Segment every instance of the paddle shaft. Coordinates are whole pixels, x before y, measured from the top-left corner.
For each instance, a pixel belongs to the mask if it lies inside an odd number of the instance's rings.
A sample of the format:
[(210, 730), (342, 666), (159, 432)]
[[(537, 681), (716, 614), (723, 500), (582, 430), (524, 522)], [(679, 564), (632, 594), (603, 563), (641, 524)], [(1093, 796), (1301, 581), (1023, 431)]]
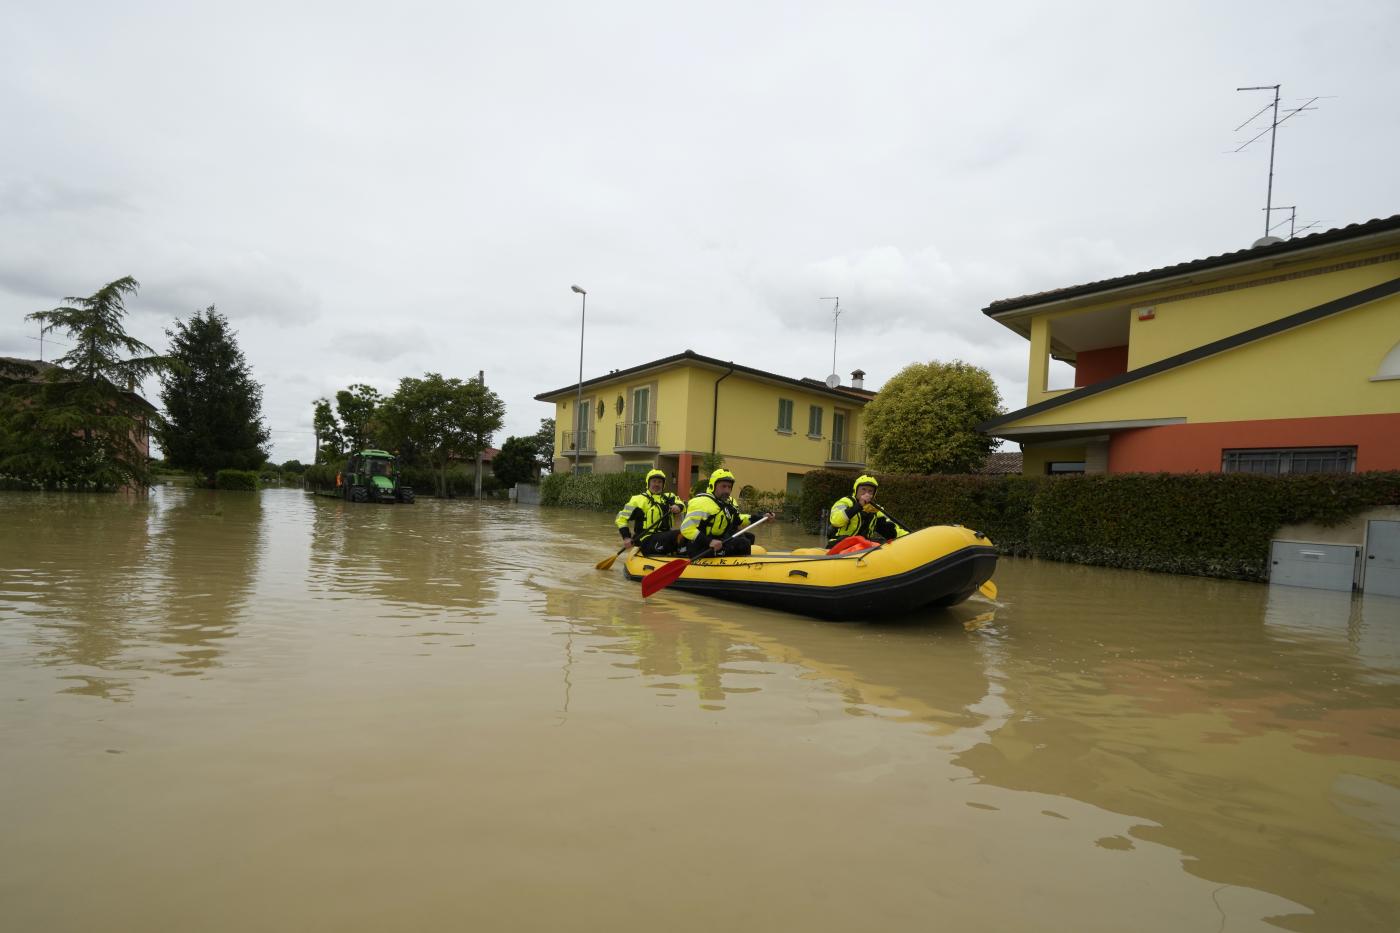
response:
[(872, 500), (871, 504), (875, 506), (878, 511), (883, 513), (884, 516), (906, 531), (910, 531), (909, 527), (888, 511), (880, 504), (876, 503)]

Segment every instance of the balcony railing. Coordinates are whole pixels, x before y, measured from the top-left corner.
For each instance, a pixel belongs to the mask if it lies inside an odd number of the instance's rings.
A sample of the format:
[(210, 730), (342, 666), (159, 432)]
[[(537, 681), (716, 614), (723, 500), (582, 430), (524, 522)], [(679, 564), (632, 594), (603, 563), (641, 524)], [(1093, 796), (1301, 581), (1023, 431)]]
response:
[(576, 450), (575, 444), (577, 437), (580, 442), (577, 447), (577, 453), (581, 455), (587, 455), (595, 453), (596, 431), (586, 431), (582, 432), (564, 432), (560, 456), (567, 457), (573, 456)]
[(846, 442), (837, 442), (833, 441), (830, 446), (828, 464), (847, 464), (864, 466), (866, 461), (866, 452), (865, 445)]
[(618, 422), (615, 427), (615, 435), (614, 448), (618, 450), (633, 449), (658, 449), (659, 421), (636, 421), (634, 422)]

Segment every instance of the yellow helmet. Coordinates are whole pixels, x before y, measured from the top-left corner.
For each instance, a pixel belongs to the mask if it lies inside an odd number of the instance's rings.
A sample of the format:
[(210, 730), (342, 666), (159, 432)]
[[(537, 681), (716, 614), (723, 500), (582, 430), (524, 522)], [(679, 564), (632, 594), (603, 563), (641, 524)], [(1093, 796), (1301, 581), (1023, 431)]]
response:
[(722, 480), (729, 480), (732, 484), (735, 480), (734, 474), (726, 469), (718, 468), (709, 475), (707, 486), (707, 492), (713, 493), (716, 483)]
[(878, 491), (879, 484), (875, 477), (870, 475), (861, 475), (855, 481), (852, 488), (852, 497), (857, 496), (860, 486), (865, 485), (870, 485)]
[(667, 477), (665, 472), (659, 469), (651, 469), (646, 475), (646, 483), (648, 488), (650, 487), (650, 483), (653, 478), (661, 478), (663, 482), (663, 488)]

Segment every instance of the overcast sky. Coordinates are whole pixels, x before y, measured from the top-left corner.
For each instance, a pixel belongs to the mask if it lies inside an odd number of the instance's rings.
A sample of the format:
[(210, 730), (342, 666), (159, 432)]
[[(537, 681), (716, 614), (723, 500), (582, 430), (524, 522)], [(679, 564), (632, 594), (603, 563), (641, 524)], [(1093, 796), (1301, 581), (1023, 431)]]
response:
[(1399, 4), (1390, 0), (1332, 3), (761, 3), (28, 3), (0, 0), (0, 355), (37, 357), (36, 328), (23, 317), (129, 273), (141, 282), (128, 330), (163, 351), (170, 323), (212, 303), (229, 317), (264, 392), (274, 460), (311, 458), (311, 401), (356, 381), (390, 392), (403, 375), (485, 376), (507, 405), (506, 435), (532, 433), (552, 409), (531, 397), (577, 380), (580, 306), (574, 282), (589, 290), (584, 378), (688, 349), (793, 376), (826, 377), (833, 360), (829, 294), (842, 297), (837, 371), (864, 368), (874, 388), (910, 362), (960, 358), (989, 368), (1011, 409), (1025, 404), (1026, 343), (980, 313), (988, 301), (1244, 248), (1261, 234), (1268, 138), (1235, 155), (1236, 127), (1269, 99), (1235, 87), (1282, 82), (1285, 108), (1320, 94), (1319, 108), (1281, 126), (1274, 197), (1323, 229), (1400, 212)]

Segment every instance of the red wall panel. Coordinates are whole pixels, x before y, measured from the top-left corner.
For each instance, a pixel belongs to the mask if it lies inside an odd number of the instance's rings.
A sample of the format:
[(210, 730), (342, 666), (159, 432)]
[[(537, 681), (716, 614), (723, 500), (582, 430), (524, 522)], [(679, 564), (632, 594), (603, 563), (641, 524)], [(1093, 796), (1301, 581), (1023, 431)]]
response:
[(1400, 470), (1400, 413), (1394, 414), (1187, 424), (1135, 429), (1114, 434), (1110, 440), (1108, 472), (1219, 472), (1220, 468), (1223, 449), (1302, 447), (1353, 446), (1357, 448), (1356, 471)]

